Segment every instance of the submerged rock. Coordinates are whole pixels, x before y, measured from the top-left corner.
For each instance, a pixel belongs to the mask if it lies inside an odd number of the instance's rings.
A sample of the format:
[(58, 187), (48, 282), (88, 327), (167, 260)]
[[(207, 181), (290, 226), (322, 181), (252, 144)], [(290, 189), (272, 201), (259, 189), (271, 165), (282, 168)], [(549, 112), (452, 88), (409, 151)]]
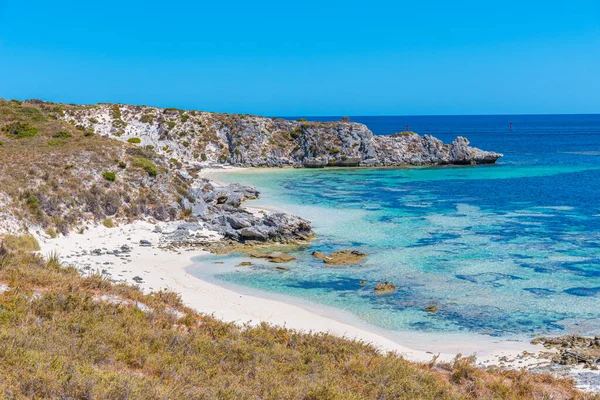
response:
[(374, 289), (375, 292), (381, 294), (394, 292), (397, 289), (395, 285), (389, 282), (385, 281), (386, 282), (381, 282), (376, 285)]
[(426, 311), (430, 313), (436, 313), (439, 309), (438, 307), (434, 305), (430, 305), (430, 306), (425, 307), (425, 311)]
[(256, 253), (250, 254), (251, 257), (256, 258), (262, 258), (266, 259), (270, 262), (275, 263), (284, 263), (296, 260), (296, 258), (287, 254), (280, 252), (271, 252), (273, 253), (260, 254)]
[(245, 262), (241, 262), (235, 266), (238, 267), (250, 266), (254, 265), (250, 262), (244, 261)]
[(358, 264), (363, 261), (367, 254), (356, 250), (343, 250), (341, 251), (335, 252), (328, 255), (318, 251), (314, 251), (312, 254), (313, 257), (323, 260), (324, 263), (334, 265), (349, 265)]

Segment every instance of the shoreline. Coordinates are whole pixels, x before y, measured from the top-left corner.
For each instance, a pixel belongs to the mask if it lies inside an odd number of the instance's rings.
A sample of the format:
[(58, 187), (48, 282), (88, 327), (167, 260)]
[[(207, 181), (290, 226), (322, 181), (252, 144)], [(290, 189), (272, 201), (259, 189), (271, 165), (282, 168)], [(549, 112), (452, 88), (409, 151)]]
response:
[[(459, 343), (448, 344), (448, 338), (459, 336), (446, 333), (433, 334), (411, 333), (412, 338), (405, 340), (385, 334), (384, 330), (373, 329), (362, 324), (349, 322), (344, 318), (337, 319), (341, 314), (319, 305), (314, 306), (282, 300), (268, 294), (252, 293), (199, 278), (188, 271), (195, 264), (194, 257), (213, 255), (205, 250), (185, 249), (175, 251), (159, 248), (161, 233), (154, 231), (157, 224), (164, 232), (178, 223), (154, 223), (138, 221), (108, 229), (101, 225), (90, 227), (83, 235), (75, 234), (51, 239), (40, 233), (36, 234), (43, 256), (56, 250), (62, 263), (74, 266), (83, 274), (101, 272), (120, 282), (137, 286), (145, 293), (165, 289), (179, 293), (184, 304), (202, 313), (226, 322), (255, 325), (263, 322), (307, 333), (328, 333), (336, 336), (369, 344), (384, 353), (393, 352), (412, 362), (428, 363), (435, 359), (439, 362), (451, 362), (459, 355), (466, 357), (475, 356), (477, 365), (482, 368), (495, 366), (510, 369), (525, 369), (576, 378), (578, 388), (590, 391), (597, 391), (597, 382), (600, 371), (588, 371), (577, 365), (555, 369), (549, 359), (540, 357), (540, 353), (550, 351), (540, 345), (533, 345), (527, 341), (501, 340), (483, 336), (475, 343), (468, 343), (469, 334), (461, 339), (462, 347)], [(422, 340), (430, 350), (418, 350), (410, 347), (411, 340)], [(434, 351), (435, 345), (432, 337), (442, 342), (448, 351), (441, 353)], [(116, 255), (110, 251), (121, 248), (124, 244), (131, 248), (130, 254)], [(152, 246), (142, 246), (139, 240), (148, 240)], [(206, 234), (217, 240), (217, 236), (207, 230)], [(93, 250), (102, 250), (103, 254), (97, 255)]]
[[(273, 295), (241, 290), (200, 278), (188, 272), (195, 264), (194, 257), (211, 255), (208, 251), (192, 249), (173, 251), (159, 248), (161, 233), (154, 231), (157, 224), (165, 232), (178, 223), (153, 223), (138, 221), (111, 228), (92, 226), (83, 235), (73, 234), (52, 239), (37, 234), (42, 254), (57, 252), (62, 262), (77, 267), (81, 273), (102, 272), (116, 281), (136, 285), (145, 293), (166, 289), (179, 293), (185, 304), (198, 311), (224, 321), (240, 324), (257, 324), (264, 322), (304, 332), (327, 332), (337, 336), (369, 343), (383, 352), (395, 352), (413, 362), (430, 362), (437, 353), (434, 341), (442, 342), (445, 351), (439, 354), (438, 361), (450, 362), (460, 353), (465, 356), (475, 355), (480, 366), (499, 365), (511, 368), (531, 367), (547, 363), (534, 357), (523, 357), (541, 348), (525, 342), (483, 338), (475, 343), (469, 343), (467, 336), (458, 343), (449, 343), (448, 338), (461, 335), (445, 334), (422, 334), (408, 335), (406, 341), (385, 334), (385, 330), (374, 329), (363, 324), (349, 322), (337, 312), (327, 307), (283, 300)], [(431, 350), (417, 350), (404, 343), (429, 337)], [(113, 253), (125, 244), (132, 250), (126, 255)], [(208, 231), (204, 234), (217, 240), (218, 236)], [(151, 246), (141, 246), (140, 240), (149, 241)]]

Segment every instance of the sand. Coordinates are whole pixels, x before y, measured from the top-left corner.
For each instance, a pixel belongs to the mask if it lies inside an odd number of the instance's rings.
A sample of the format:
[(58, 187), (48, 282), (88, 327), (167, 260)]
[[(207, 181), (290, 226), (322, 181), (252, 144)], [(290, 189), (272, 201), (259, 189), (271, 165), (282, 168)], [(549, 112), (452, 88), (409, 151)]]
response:
[[(332, 317), (330, 310), (293, 304), (268, 297), (247, 294), (197, 278), (185, 270), (193, 263), (191, 258), (209, 254), (200, 250), (176, 252), (159, 248), (161, 233), (153, 231), (158, 224), (163, 232), (174, 228), (178, 223), (152, 223), (139, 221), (134, 223), (110, 228), (102, 226), (92, 226), (83, 234), (73, 234), (52, 239), (38, 233), (42, 254), (57, 252), (62, 262), (79, 268), (82, 273), (103, 272), (115, 280), (139, 286), (144, 292), (149, 292), (167, 289), (180, 293), (185, 304), (201, 312), (229, 322), (257, 324), (263, 322), (308, 332), (328, 332), (335, 335), (370, 343), (383, 351), (394, 351), (413, 361), (422, 362), (430, 361), (435, 355), (431, 352), (412, 349), (378, 331), (342, 321)], [(504, 364), (520, 367), (540, 363), (536, 358), (521, 358), (522, 351), (533, 351), (533, 346), (523, 342), (501, 342), (489, 340), (466, 342), (447, 347), (452, 350), (439, 354), (438, 361), (451, 361), (459, 352), (465, 355), (476, 354), (480, 363), (486, 365), (500, 363), (500, 358), (506, 357)], [(131, 253), (105, 254), (119, 249), (124, 245), (131, 247)], [(202, 232), (213, 240), (219, 240), (218, 234), (208, 231)], [(139, 240), (148, 240), (152, 246), (142, 246)], [(436, 341), (444, 341), (444, 334), (438, 334)]]

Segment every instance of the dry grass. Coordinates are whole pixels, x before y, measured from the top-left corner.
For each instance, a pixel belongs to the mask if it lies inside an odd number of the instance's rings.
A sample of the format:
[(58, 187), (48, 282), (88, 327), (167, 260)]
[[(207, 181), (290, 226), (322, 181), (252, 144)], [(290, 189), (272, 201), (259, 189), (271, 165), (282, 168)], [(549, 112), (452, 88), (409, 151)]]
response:
[[(457, 359), (455, 363), (444, 365), (421, 365), (408, 362), (395, 355), (382, 355), (370, 346), (324, 334), (302, 334), (291, 330), (265, 325), (242, 328), (198, 314), (182, 305), (178, 295), (169, 291), (145, 296), (133, 287), (113, 284), (99, 273), (84, 279), (74, 269), (61, 266), (56, 253), (45, 259), (25, 249), (35, 248), (30, 239), (11, 237), (0, 246), (0, 281), (12, 289), (0, 295), (0, 391), (8, 398), (149, 399), (593, 399), (574, 390), (571, 382), (519, 371), (485, 371), (475, 368), (469, 359)], [(102, 295), (119, 302), (97, 300)], [(151, 311), (145, 310), (139, 303), (147, 305)]]

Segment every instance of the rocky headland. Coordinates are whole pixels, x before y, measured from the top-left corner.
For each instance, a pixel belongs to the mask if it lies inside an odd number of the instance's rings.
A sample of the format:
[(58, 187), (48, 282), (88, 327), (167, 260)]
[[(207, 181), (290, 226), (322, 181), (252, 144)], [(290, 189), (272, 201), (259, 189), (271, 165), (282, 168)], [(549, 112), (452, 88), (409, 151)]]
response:
[(493, 163), (503, 155), (470, 147), (467, 139), (460, 137), (448, 145), (429, 135), (404, 132), (387, 136), (376, 136), (364, 125), (343, 119), (337, 122), (313, 122), (235, 114), (222, 114), (166, 108), (113, 104), (83, 106), (51, 103), (35, 100), (22, 102), (2, 100), (0, 114), (5, 143), (0, 149), (4, 158), (0, 168), (5, 181), (0, 192), (0, 202), (5, 205), (5, 223), (0, 229), (6, 233), (32, 228), (45, 231), (50, 235), (85, 229), (86, 223), (102, 223), (110, 227), (113, 223), (147, 219), (162, 221), (182, 221), (181, 228), (169, 234), (169, 242), (174, 246), (207, 244), (193, 234), (203, 228), (211, 230), (222, 236), (221, 245), (209, 244), (213, 251), (225, 251), (237, 244), (292, 243), (307, 241), (313, 235), (309, 221), (288, 214), (263, 211), (250, 211), (242, 206), (243, 201), (258, 198), (257, 188), (240, 185), (220, 185), (203, 178), (200, 173), (203, 168), (228, 166), (259, 167), (391, 166), (410, 165), (484, 164)]
[(421, 136), (412, 132), (402, 132), (387, 136), (376, 136), (363, 124), (351, 122), (345, 119), (337, 122), (314, 122), (236, 114), (220, 114), (207, 112), (115, 104), (100, 104), (89, 106), (64, 106), (56, 116), (85, 130), (91, 130), (97, 134), (136, 144), (188, 165), (211, 166), (229, 165), (247, 167), (270, 167), (289, 166), (302, 167), (353, 166), (455, 165), (493, 163), (503, 155), (470, 147), (467, 138), (458, 137), (449, 145), (430, 135)]

